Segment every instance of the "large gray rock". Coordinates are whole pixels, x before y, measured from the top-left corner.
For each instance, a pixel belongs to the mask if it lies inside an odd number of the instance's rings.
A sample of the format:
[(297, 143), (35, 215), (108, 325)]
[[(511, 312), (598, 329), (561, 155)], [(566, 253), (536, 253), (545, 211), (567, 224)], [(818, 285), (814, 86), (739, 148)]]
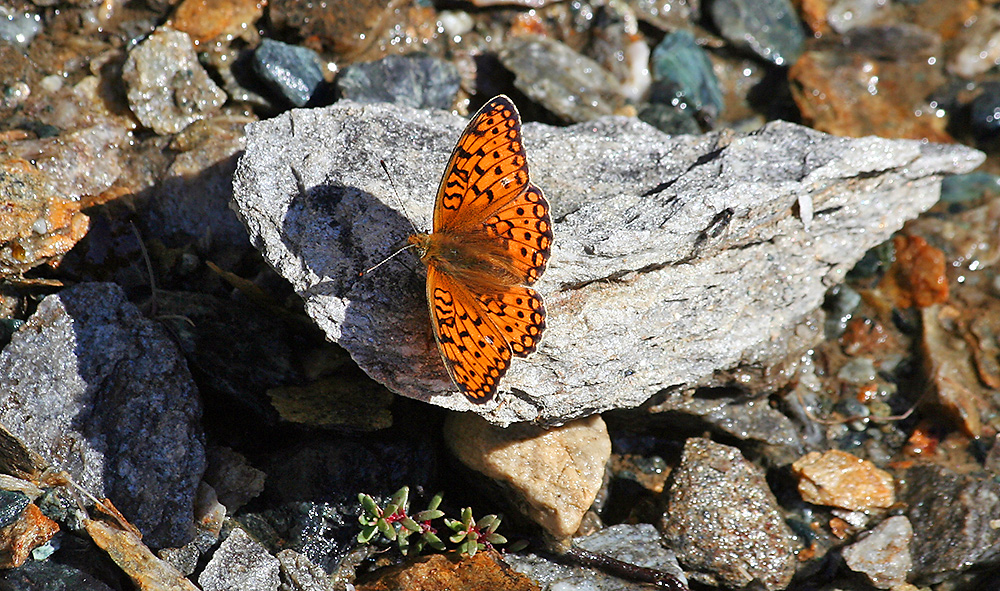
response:
[[(306, 309), (332, 340), (346, 348), (365, 371), (397, 393), (457, 410), (475, 410), (498, 424), (527, 420), (560, 422), (608, 409), (635, 406), (661, 390), (691, 387), (705, 382), (714, 371), (736, 366), (791, 329), (821, 303), (824, 293), (869, 249), (938, 200), (941, 175), (971, 170), (984, 158), (979, 152), (957, 145), (924, 145), (917, 141), (837, 138), (778, 121), (752, 134), (719, 133), (670, 137), (635, 119), (607, 118), (563, 129), (528, 123), (523, 129), (532, 177), (551, 202), (555, 239), (548, 269), (536, 286), (546, 300), (548, 328), (535, 355), (515, 362), (500, 386), (499, 404), (475, 406), (453, 391), (430, 332), (422, 265), (408, 253), (360, 279), (358, 273), (385, 258), (413, 231), (406, 215), (424, 232), (429, 229), (434, 197), (445, 163), (465, 123), (451, 114), (344, 102), (325, 109), (291, 111), (273, 119), (248, 126), (246, 150), (234, 179), (234, 205), (256, 245), (305, 300)], [(378, 161), (384, 159), (401, 194), (397, 199)]]
[(143, 541), (152, 547), (179, 546), (192, 538), (195, 493), (205, 467), (204, 437), (200, 426), (201, 404), (186, 362), (168, 332), (157, 323), (144, 317), (116, 284), (86, 283), (73, 286), (45, 298), (0, 354), (0, 423), (53, 467), (67, 472), (78, 484), (96, 497), (107, 497), (143, 534)]

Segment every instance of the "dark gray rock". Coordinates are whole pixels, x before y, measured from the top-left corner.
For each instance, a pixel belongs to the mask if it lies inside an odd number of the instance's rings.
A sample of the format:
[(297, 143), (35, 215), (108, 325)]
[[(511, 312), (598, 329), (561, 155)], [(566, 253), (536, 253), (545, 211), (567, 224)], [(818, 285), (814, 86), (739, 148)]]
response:
[(265, 37), (254, 52), (252, 64), (255, 72), (272, 90), (296, 107), (303, 107), (313, 98), (324, 82), (321, 60), (318, 54), (309, 48), (288, 44)]
[(684, 29), (665, 36), (652, 52), (651, 59), (653, 85), (650, 101), (668, 104), (683, 102), (693, 109), (704, 112), (713, 118), (718, 116), (724, 105), (724, 101), (718, 80), (713, 71), (711, 62), (705, 50), (698, 46), (692, 33)]
[(755, 582), (770, 591), (786, 588), (795, 572), (797, 540), (784, 520), (776, 500), (759, 469), (744, 459), (738, 449), (699, 438), (690, 438), (685, 445), (680, 464), (671, 475), (668, 510), (664, 515), (662, 526), (667, 545), (674, 550), (691, 578), (711, 585), (742, 588)]
[(32, 591), (36, 590), (53, 591), (113, 591), (113, 589), (93, 576), (68, 565), (61, 564), (52, 560), (38, 561), (30, 560), (18, 568), (0, 571), (0, 591)]
[(66, 470), (80, 485), (97, 497), (109, 497), (123, 514), (143, 532), (145, 542), (154, 547), (179, 545), (191, 538), (195, 491), (205, 466), (200, 402), (186, 363), (168, 333), (157, 324), (143, 317), (114, 284), (77, 284), (45, 299), (0, 355), (0, 422), (57, 469)]
[[(687, 582), (673, 552), (663, 546), (659, 532), (650, 524), (622, 524), (609, 527), (588, 536), (574, 539), (574, 545), (594, 553), (601, 554), (633, 565), (657, 570), (674, 575), (678, 580)], [(529, 577), (547, 589), (586, 589), (590, 591), (640, 591), (651, 588), (648, 584), (628, 581), (592, 568), (556, 562), (532, 553), (505, 554), (504, 560), (515, 570)]]
[(791, 66), (803, 52), (805, 38), (802, 25), (793, 6), (789, 0), (714, 0), (710, 7), (712, 18), (721, 35), (736, 46), (746, 48), (761, 57), (779, 66)]
[(912, 467), (901, 480), (903, 485), (896, 498), (908, 505), (906, 513), (914, 533), (910, 548), (912, 553), (914, 582), (923, 585), (935, 584), (973, 567), (986, 567), (1000, 562), (1000, 528), (995, 527), (995, 521), (1000, 515), (1000, 484), (988, 474), (959, 474), (937, 465), (926, 464)]
[(212, 557), (198, 578), (199, 585), (203, 591), (228, 591), (234, 589), (245, 591), (277, 591), (279, 584), (279, 560), (268, 553), (262, 545), (252, 539), (244, 530), (238, 528), (233, 530)]
[(336, 85), (343, 98), (362, 103), (383, 102), (393, 103), (415, 108), (450, 109), (455, 101), (461, 82), (458, 70), (452, 63), (429, 55), (412, 54), (404, 56), (391, 55), (377, 61), (353, 64), (345, 68), (337, 78)]
[[(307, 311), (332, 340), (344, 347), (367, 373), (397, 393), (463, 411), (472, 410), (499, 424), (528, 420), (561, 422), (613, 408), (636, 406), (661, 390), (686, 388), (708, 382), (716, 371), (747, 363), (762, 367), (789, 354), (784, 337), (821, 305), (829, 285), (838, 283), (869, 248), (886, 240), (902, 223), (937, 202), (941, 176), (974, 168), (983, 155), (966, 147), (874, 138), (838, 138), (777, 121), (752, 134), (721, 133), (669, 137), (634, 119), (607, 118), (564, 129), (526, 123), (524, 135), (531, 176), (550, 201), (555, 237), (547, 271), (535, 286), (546, 300), (547, 328), (537, 352), (526, 360), (517, 359), (500, 385), (499, 405), (475, 406), (454, 392), (429, 329), (423, 265), (408, 252), (361, 279), (358, 273), (385, 259), (412, 230), (407, 214), (419, 229), (429, 229), (434, 196), (445, 165), (465, 122), (447, 113), (341, 102), (327, 109), (293, 111), (248, 127), (247, 148), (234, 177), (234, 205), (257, 247), (304, 299)], [(384, 160), (402, 194), (397, 198), (378, 162)]]

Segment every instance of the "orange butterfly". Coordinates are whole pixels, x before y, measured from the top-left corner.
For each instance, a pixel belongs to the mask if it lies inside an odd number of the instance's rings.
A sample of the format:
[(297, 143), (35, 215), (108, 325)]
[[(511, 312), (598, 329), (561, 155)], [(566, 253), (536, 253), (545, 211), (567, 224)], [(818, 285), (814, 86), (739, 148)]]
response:
[(552, 235), (548, 204), (539, 188), (530, 183), (519, 114), (510, 99), (501, 95), (490, 100), (472, 119), (458, 141), (440, 183), (434, 208), (433, 233), (411, 235), (407, 242), (417, 248), (427, 268), (426, 291), (434, 335), (450, 377), (472, 403), (485, 403), (492, 399), (514, 356), (524, 357), (534, 351), (545, 328), (545, 310), (541, 296), (530, 287), (543, 272), (550, 255)]

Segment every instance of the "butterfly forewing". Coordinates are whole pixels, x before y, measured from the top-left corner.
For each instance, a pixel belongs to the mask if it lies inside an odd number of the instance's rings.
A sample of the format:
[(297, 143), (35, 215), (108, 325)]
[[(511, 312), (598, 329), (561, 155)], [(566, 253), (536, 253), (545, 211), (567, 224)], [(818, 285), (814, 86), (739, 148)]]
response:
[(520, 119), (515, 107), (507, 97), (499, 96), (491, 100), (473, 117), (456, 145), (442, 178), (437, 197), (434, 215), (434, 232), (445, 231), (466, 226), (471, 222), (480, 223), (498, 206), (519, 195), (528, 184), (528, 173), (525, 153), (521, 138)]

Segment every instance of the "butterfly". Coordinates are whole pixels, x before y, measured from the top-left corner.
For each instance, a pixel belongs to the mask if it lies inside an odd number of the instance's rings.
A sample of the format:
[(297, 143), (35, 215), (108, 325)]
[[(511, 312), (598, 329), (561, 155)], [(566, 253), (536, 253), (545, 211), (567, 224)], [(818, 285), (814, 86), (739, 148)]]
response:
[(510, 99), (500, 94), (485, 104), (472, 118), (459, 139), (444, 172), (435, 201), (432, 232), (412, 234), (406, 241), (416, 249), (427, 268), (426, 293), (434, 336), (446, 368), (455, 385), (474, 403), (486, 403), (495, 396), (499, 382), (510, 367), (512, 356), (524, 357), (535, 351), (545, 327), (545, 310), (542, 297), (531, 287), (546, 269), (553, 237), (548, 205), (540, 189), (530, 182), (518, 111)]

